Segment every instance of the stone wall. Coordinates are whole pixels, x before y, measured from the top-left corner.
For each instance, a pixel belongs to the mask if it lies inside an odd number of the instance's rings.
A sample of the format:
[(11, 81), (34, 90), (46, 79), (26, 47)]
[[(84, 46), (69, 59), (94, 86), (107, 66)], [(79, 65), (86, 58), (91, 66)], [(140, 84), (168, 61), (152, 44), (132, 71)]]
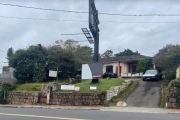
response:
[(107, 101), (111, 100), (114, 96), (116, 96), (121, 92), (127, 88), (131, 82), (131, 80), (125, 80), (125, 82), (120, 86), (116, 86), (112, 87), (108, 90), (107, 91)]
[(166, 91), (166, 97), (165, 95), (166, 99), (166, 108), (177, 108), (176, 103), (177, 105), (177, 101), (175, 97), (176, 92), (177, 88), (175, 87), (173, 87), (169, 89), (167, 93)]
[(71, 106), (80, 106), (84, 105), (82, 106), (95, 105), (104, 105), (106, 102), (106, 98), (105, 100), (106, 94), (106, 92), (98, 93), (65, 93), (55, 92), (51, 92), (50, 99), (49, 105), (50, 103), (50, 105), (54, 105)]
[(38, 93), (26, 93), (14, 92), (10, 92), (9, 95), (10, 104), (14, 104), (18, 105), (23, 104), (27, 104), (31, 105), (36, 104), (39, 102), (39, 98), (40, 94)]

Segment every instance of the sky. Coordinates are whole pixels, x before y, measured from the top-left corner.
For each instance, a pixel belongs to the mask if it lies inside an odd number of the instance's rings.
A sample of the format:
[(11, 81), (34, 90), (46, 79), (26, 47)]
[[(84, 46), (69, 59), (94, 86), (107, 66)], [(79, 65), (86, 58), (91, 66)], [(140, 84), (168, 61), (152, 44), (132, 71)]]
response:
[[(64, 10), (73, 11), (88, 12), (89, 8), (89, 0), (31, 0), (27, 1), (23, 0), (0, 0), (0, 74), (2, 67), (7, 65), (6, 55), (7, 49), (11, 47), (15, 50), (26, 48), (30, 45), (34, 45), (41, 44), (45, 46), (53, 45), (56, 40), (62, 40), (73, 39), (78, 41), (85, 40), (85, 42), (78, 42), (82, 45), (87, 45), (93, 48), (94, 44), (89, 44), (84, 34), (76, 35), (61, 35), (66, 34), (82, 33), (81, 28), (88, 28), (88, 13), (78, 13), (57, 11), (43, 10), (33, 9), (13, 6), (3, 5), (1, 4), (8, 4), (32, 7), (49, 9)], [(180, 44), (180, 16), (132, 16), (110, 15), (99, 14), (99, 20), (100, 22), (99, 27), (100, 31), (99, 42), (99, 53), (101, 54), (107, 50), (111, 50), (115, 53), (121, 52), (125, 49), (130, 49), (134, 51), (137, 51), (143, 55), (152, 56), (157, 53), (159, 49), (168, 44)], [(161, 15), (166, 14), (175, 14), (180, 15), (180, 1), (178, 0), (95, 0), (96, 9), (97, 9), (99, 13), (124, 14), (131, 15), (138, 15), (157, 14)], [(6, 18), (8, 17), (28, 18), (45, 19), (54, 19), (52, 20), (38, 20), (24, 19)], [(73, 21), (61, 21), (63, 20), (75, 20)]]

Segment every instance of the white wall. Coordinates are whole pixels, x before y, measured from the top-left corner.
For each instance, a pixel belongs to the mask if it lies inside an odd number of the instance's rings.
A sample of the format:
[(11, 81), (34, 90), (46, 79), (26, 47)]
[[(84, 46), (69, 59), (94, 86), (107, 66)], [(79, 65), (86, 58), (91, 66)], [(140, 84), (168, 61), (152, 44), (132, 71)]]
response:
[(180, 78), (180, 67), (178, 67), (176, 71), (176, 78)]
[(127, 73), (127, 64), (125, 63), (120, 63), (121, 69), (121, 73)]

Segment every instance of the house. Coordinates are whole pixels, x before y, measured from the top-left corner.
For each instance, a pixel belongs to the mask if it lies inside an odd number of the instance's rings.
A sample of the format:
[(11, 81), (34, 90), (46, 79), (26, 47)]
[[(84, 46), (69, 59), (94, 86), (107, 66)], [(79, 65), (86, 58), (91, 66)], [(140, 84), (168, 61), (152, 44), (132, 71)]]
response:
[(3, 66), (2, 70), (2, 74), (0, 74), (0, 79), (5, 79), (12, 80), (16, 79), (13, 77), (14, 69), (14, 68), (6, 66)]
[(103, 64), (103, 75), (106, 72), (116, 73), (117, 75), (117, 77), (141, 77), (143, 73), (141, 73), (137, 72), (137, 64), (139, 59), (145, 58), (152, 59), (151, 57), (140, 55), (131, 55), (129, 56), (124, 56), (116, 57), (104, 58), (100, 59), (100, 62), (104, 63)]

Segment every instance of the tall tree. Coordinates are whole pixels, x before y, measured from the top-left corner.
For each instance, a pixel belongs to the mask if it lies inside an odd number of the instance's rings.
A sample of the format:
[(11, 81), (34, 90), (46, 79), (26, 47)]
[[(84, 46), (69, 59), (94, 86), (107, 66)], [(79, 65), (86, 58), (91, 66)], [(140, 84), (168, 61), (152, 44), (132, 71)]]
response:
[(106, 50), (101, 56), (101, 58), (106, 58), (113, 57), (113, 51), (111, 50)]
[(12, 47), (8, 49), (7, 54), (7, 58), (9, 62), (9, 59), (13, 56), (14, 52), (13, 48)]
[(146, 58), (143, 58), (139, 60), (138, 59), (137, 70), (140, 72), (146, 73), (144, 72), (152, 67), (152, 61), (151, 60)]
[(163, 72), (163, 73), (166, 77), (167, 79), (171, 80), (175, 78), (176, 70), (180, 62), (180, 45), (166, 45), (166, 46), (159, 50), (160, 51), (156, 54), (155, 55), (153, 60), (156, 65), (158, 70)]
[(115, 55), (116, 57), (120, 56), (124, 56), (135, 55), (140, 55), (140, 53), (138, 51), (134, 52), (133, 51), (129, 49), (125, 49), (123, 52), (116, 53)]
[(36, 46), (30, 46), (26, 49), (20, 49), (15, 52), (9, 61), (9, 66), (10, 66), (16, 69), (15, 70), (14, 75), (17, 80), (21, 83), (28, 82), (39, 81), (43, 81), (45, 79), (46, 75), (45, 70), (46, 70), (47, 62), (47, 57), (46, 59), (47, 53), (46, 51), (40, 44)]

